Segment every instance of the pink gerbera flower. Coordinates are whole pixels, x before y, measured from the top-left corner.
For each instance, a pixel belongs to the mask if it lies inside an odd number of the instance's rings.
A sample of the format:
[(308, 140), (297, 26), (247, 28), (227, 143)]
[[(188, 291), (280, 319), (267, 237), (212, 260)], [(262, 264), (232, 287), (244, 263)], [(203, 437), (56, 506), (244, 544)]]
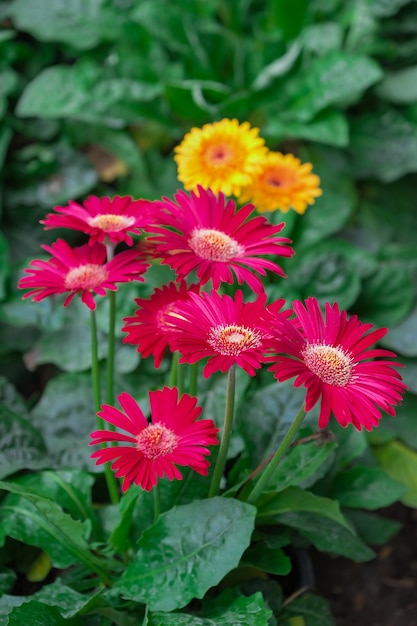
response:
[(348, 318), (345, 311), (340, 312), (337, 304), (326, 304), (325, 319), (315, 298), (308, 298), (304, 305), (299, 301), (292, 303), (296, 318), (288, 321), (281, 317), (277, 318), (272, 331), (274, 335), (273, 348), (280, 355), (268, 358), (275, 363), (270, 369), (278, 380), (283, 381), (295, 376), (294, 387), (304, 385), (307, 389), (305, 408), (309, 412), (321, 398), (319, 426), (324, 428), (328, 425), (332, 412), (342, 428), (352, 423), (359, 431), (362, 427), (371, 431), (381, 417), (381, 409), (391, 415), (395, 415), (394, 406), (401, 402), (403, 393), (406, 387), (397, 371), (392, 368), (402, 366), (390, 360), (395, 354), (386, 350), (370, 347), (388, 332), (385, 328), (372, 330), (374, 325), (361, 323), (355, 314)]
[[(234, 298), (227, 295), (220, 296), (214, 289), (211, 293), (189, 294), (189, 301), (177, 303), (175, 312), (170, 313), (167, 317), (171, 318), (173, 326), (171, 346), (181, 353), (180, 363), (194, 363), (206, 357), (210, 358), (204, 369), (204, 376), (208, 377), (216, 371), (225, 372), (235, 363), (252, 376), (265, 360), (264, 352), (269, 346), (271, 336), (269, 330), (273, 317), (271, 311), (265, 306), (267, 297), (265, 293), (260, 294), (255, 302), (243, 303), (243, 293), (237, 289)], [(285, 301), (281, 300), (274, 303), (274, 311), (278, 312)]]
[(104, 245), (97, 243), (91, 246), (87, 245), (71, 248), (67, 242), (61, 239), (50, 246), (46, 245), (40, 246), (51, 254), (52, 258), (48, 260), (35, 260), (23, 271), (28, 274), (19, 281), (18, 288), (31, 290), (23, 295), (23, 299), (31, 297), (36, 302), (55, 294), (69, 293), (63, 305), (68, 305), (76, 294), (81, 294), (82, 301), (93, 311), (97, 307), (92, 293), (102, 296), (106, 296), (106, 289), (116, 291), (118, 282), (143, 281), (143, 274), (149, 266), (141, 260), (141, 256), (138, 250), (129, 250), (119, 253), (110, 261), (106, 263), (106, 249)]
[(117, 397), (124, 412), (105, 404), (98, 415), (108, 422), (129, 433), (129, 435), (103, 430), (96, 431), (91, 434), (93, 440), (90, 445), (100, 444), (109, 442), (122, 444), (99, 449), (90, 456), (97, 459), (96, 464), (111, 462), (117, 478), (124, 478), (121, 490), (126, 491), (132, 483), (139, 485), (148, 492), (156, 485), (158, 478), (165, 476), (170, 480), (183, 478), (176, 465), (188, 466), (201, 475), (207, 475), (210, 463), (204, 457), (211, 453), (206, 446), (218, 444), (217, 434), (218, 430), (213, 421), (208, 419), (196, 421), (203, 409), (197, 405), (197, 399), (186, 394), (178, 398), (178, 389), (165, 387), (161, 390), (149, 392), (152, 422), (149, 424), (138, 404), (128, 393), (122, 393)]
[(175, 197), (176, 202), (166, 198), (156, 204), (154, 216), (155, 224), (147, 228), (157, 235), (148, 239), (155, 244), (155, 255), (163, 258), (162, 263), (170, 266), (177, 274), (179, 281), (195, 270), (202, 286), (211, 279), (216, 290), (222, 283), (233, 283), (233, 272), (239, 284), (245, 282), (257, 293), (263, 291), (262, 281), (251, 272), (253, 271), (265, 276), (267, 269), (281, 276), (286, 276), (280, 266), (270, 260), (264, 259), (259, 255), (292, 256), (293, 250), (286, 245), (291, 240), (275, 236), (285, 227), (284, 223), (277, 226), (271, 225), (265, 218), (260, 216), (249, 218), (254, 209), (253, 205), (248, 204), (238, 209), (234, 201), (225, 199), (224, 195), (220, 192), (217, 197), (210, 189), (206, 190), (199, 186), (198, 193), (179, 191)]
[(139, 298), (134, 300), (139, 307), (135, 312), (134, 316), (124, 318), (126, 324), (121, 330), (128, 333), (123, 342), (139, 346), (136, 350), (145, 358), (153, 354), (155, 368), (159, 368), (165, 351), (170, 344), (171, 332), (171, 323), (167, 319), (167, 314), (174, 311), (177, 302), (188, 300), (190, 291), (196, 292), (200, 289), (196, 284), (188, 289), (186, 284), (183, 280), (179, 285), (173, 282), (155, 289), (150, 298)]
[(116, 244), (123, 241), (129, 245), (133, 245), (133, 240), (129, 233), (140, 234), (140, 229), (145, 223), (148, 209), (151, 203), (146, 200), (134, 200), (129, 196), (122, 197), (118, 196), (113, 198), (91, 196), (81, 205), (71, 200), (68, 206), (53, 208), (57, 213), (49, 213), (41, 223), (45, 225), (45, 230), (56, 228), (68, 228), (88, 234), (90, 238), (89, 243), (102, 242), (108, 241)]

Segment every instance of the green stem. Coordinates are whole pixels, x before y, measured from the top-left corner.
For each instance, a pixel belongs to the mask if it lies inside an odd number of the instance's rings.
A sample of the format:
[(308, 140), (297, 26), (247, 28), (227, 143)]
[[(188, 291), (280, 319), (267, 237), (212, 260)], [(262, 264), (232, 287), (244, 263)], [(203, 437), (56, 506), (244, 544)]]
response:
[(161, 511), (161, 507), (160, 490), (158, 482), (154, 487), (153, 489), (154, 507), (154, 522), (155, 524), (158, 519)]
[(171, 388), (175, 386), (177, 381), (177, 375), (178, 365), (179, 353), (175, 351), (172, 355), (171, 367), (170, 371), (169, 380), (168, 384)]
[(272, 458), (270, 462), (260, 476), (252, 491), (251, 491), (246, 499), (248, 503), (254, 504), (262, 494), (270, 481), (275, 472), (280, 461), (289, 447), (298, 431), (305, 417), (306, 413), (305, 408), (303, 404), (281, 443)]
[(213, 474), (208, 496), (212, 497), (218, 494), (219, 487), (226, 463), (228, 450), (232, 431), (234, 411), (235, 393), (235, 365), (232, 365), (228, 372), (226, 403), (223, 430), (221, 442), (218, 455)]
[(176, 384), (178, 389), (178, 393), (180, 397), (184, 392), (185, 384), (185, 374), (186, 370), (184, 366), (184, 365), (178, 363), (177, 374), (177, 379)]
[[(103, 419), (97, 414), (100, 410), (101, 406), (100, 381), (99, 376), (98, 342), (97, 339), (97, 327), (95, 311), (91, 311), (91, 340), (92, 362), (91, 370), (92, 374), (92, 381), (94, 402), (97, 424), (97, 428), (100, 430), (105, 430), (105, 424)], [(112, 504), (117, 504), (119, 500), (117, 485), (116, 480), (109, 464), (105, 463), (104, 469), (107, 486)], [(107, 447), (104, 443), (102, 447)]]
[(189, 393), (192, 397), (197, 395), (198, 370), (199, 370), (198, 365), (198, 363), (195, 363), (190, 366), (190, 369)]
[[(109, 299), (109, 317), (108, 340), (107, 370), (107, 390), (106, 399), (108, 404), (112, 405), (114, 402), (114, 365), (115, 343), (115, 332), (116, 310), (116, 293), (113, 291), (109, 291), (108, 295)], [(110, 430), (115, 430), (114, 426), (110, 424)]]

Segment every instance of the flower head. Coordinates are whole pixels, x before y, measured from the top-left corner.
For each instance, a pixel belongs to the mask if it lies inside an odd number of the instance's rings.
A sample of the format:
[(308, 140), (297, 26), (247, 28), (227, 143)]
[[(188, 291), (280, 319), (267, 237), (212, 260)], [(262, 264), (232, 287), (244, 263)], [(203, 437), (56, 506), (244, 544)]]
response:
[(314, 204), (315, 198), (323, 194), (319, 187), (320, 181), (318, 176), (311, 173), (312, 167), (310, 163), (301, 164), (300, 160), (291, 154), (284, 155), (278, 152), (269, 152), (260, 160), (261, 168), (248, 185), (243, 188), (239, 198), (241, 202), (249, 201), (253, 203), (259, 212), (280, 210), (285, 213), (292, 207), (298, 214), (303, 214), (309, 204)]
[(186, 284), (183, 280), (179, 285), (173, 282), (155, 289), (150, 298), (134, 299), (139, 308), (135, 312), (134, 316), (124, 318), (126, 324), (121, 331), (129, 333), (122, 342), (136, 345), (143, 358), (153, 355), (155, 368), (160, 366), (164, 353), (170, 343), (171, 333), (171, 325), (166, 315), (175, 310), (177, 302), (188, 300), (190, 291), (196, 292), (199, 288), (196, 284), (188, 289)]
[(121, 490), (126, 491), (132, 483), (139, 485), (148, 492), (156, 485), (158, 479), (166, 475), (169, 480), (183, 478), (176, 465), (188, 466), (201, 475), (207, 475), (210, 463), (204, 457), (210, 453), (207, 446), (218, 444), (217, 434), (218, 430), (211, 419), (196, 421), (203, 409), (197, 406), (197, 399), (186, 394), (179, 397), (177, 388), (165, 388), (161, 390), (149, 392), (151, 412), (151, 423), (149, 423), (135, 400), (127, 392), (117, 396), (123, 412), (109, 405), (103, 405), (98, 415), (103, 419), (130, 434), (129, 435), (105, 430), (94, 431), (91, 435), (93, 445), (110, 442), (120, 444), (94, 451), (91, 457), (97, 459), (96, 464), (111, 462), (117, 478), (124, 478)]
[(158, 203), (160, 211), (154, 214), (155, 225), (148, 228), (157, 235), (148, 239), (155, 244), (155, 255), (163, 258), (162, 264), (168, 264), (177, 274), (179, 281), (195, 269), (202, 286), (211, 279), (216, 290), (222, 283), (233, 283), (233, 272), (239, 284), (245, 282), (256, 292), (263, 292), (263, 285), (260, 279), (251, 272), (253, 271), (265, 276), (267, 269), (281, 276), (285, 276), (281, 267), (272, 261), (259, 256), (269, 254), (290, 257), (294, 251), (287, 245), (291, 240), (275, 236), (283, 229), (285, 224), (274, 226), (261, 216), (249, 218), (253, 210), (253, 205), (245, 205), (238, 210), (234, 201), (225, 199), (223, 194), (216, 195), (210, 190), (199, 187), (198, 194), (179, 191), (175, 197), (176, 202), (166, 198)]
[(249, 184), (254, 174), (260, 169), (258, 161), (266, 152), (263, 139), (258, 136), (259, 129), (250, 127), (248, 121), (241, 124), (235, 119), (224, 119), (218, 122), (206, 124), (201, 128), (192, 128), (190, 132), (186, 134), (180, 145), (175, 148), (176, 156), (174, 157), (178, 166), (178, 178), (187, 190), (195, 190), (198, 185), (212, 189), (214, 193), (222, 192), (226, 195), (238, 195), (242, 186)]
[(387, 328), (373, 330), (372, 324), (362, 324), (355, 315), (348, 318), (345, 311), (340, 312), (337, 304), (326, 304), (326, 314), (324, 319), (316, 298), (308, 298), (304, 305), (299, 301), (293, 303), (295, 318), (290, 320), (278, 317), (271, 331), (274, 336), (272, 343), (273, 350), (279, 356), (268, 357), (274, 364), (270, 369), (278, 380), (283, 381), (295, 376), (294, 387), (304, 385), (307, 389), (305, 407), (307, 411), (311, 410), (321, 397), (319, 427), (326, 428), (332, 413), (343, 428), (352, 423), (359, 431), (362, 427), (371, 431), (381, 417), (381, 409), (391, 415), (396, 415), (393, 407), (399, 403), (406, 387), (397, 371), (393, 368), (402, 366), (390, 359), (396, 355), (389, 351), (370, 347), (387, 333)]
[(89, 235), (89, 243), (110, 241), (115, 244), (123, 241), (129, 245), (133, 245), (133, 240), (129, 233), (139, 234), (141, 226), (145, 223), (148, 208), (151, 203), (146, 200), (133, 200), (130, 196), (113, 198), (91, 196), (81, 205), (71, 200), (68, 206), (55, 207), (55, 213), (49, 213), (41, 223), (45, 225), (45, 230), (50, 230), (54, 228), (67, 228), (83, 232)]
[(49, 246), (45, 244), (41, 247), (53, 256), (48, 260), (34, 260), (24, 272), (29, 275), (22, 278), (18, 284), (19, 288), (31, 290), (23, 295), (23, 299), (30, 297), (37, 302), (56, 294), (69, 293), (63, 305), (68, 305), (76, 294), (80, 294), (83, 302), (92, 310), (96, 309), (93, 293), (102, 296), (106, 296), (106, 289), (116, 291), (118, 282), (143, 281), (143, 274), (149, 266), (142, 261), (138, 250), (129, 250), (119, 253), (110, 261), (106, 263), (106, 249), (104, 245), (97, 243), (91, 246), (87, 245), (71, 248), (67, 242), (61, 239)]
[[(172, 347), (181, 353), (180, 363), (194, 363), (204, 358), (209, 358), (204, 370), (204, 376), (208, 377), (216, 371), (226, 372), (235, 363), (252, 376), (265, 360), (265, 351), (269, 347), (270, 335), (269, 330), (273, 317), (272, 313), (266, 306), (266, 293), (260, 294), (255, 302), (243, 303), (243, 293), (237, 289), (234, 298), (227, 295), (220, 296), (214, 289), (210, 294), (204, 292), (199, 295), (191, 293), (188, 301), (177, 303), (176, 310), (167, 316), (172, 319)], [(284, 299), (274, 303), (275, 314), (283, 306)]]

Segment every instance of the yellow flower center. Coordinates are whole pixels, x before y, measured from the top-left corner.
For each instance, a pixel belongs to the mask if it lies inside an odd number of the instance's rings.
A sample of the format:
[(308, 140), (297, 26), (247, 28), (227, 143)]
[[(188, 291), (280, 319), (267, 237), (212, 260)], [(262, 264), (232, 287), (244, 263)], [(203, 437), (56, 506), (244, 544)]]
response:
[(351, 379), (353, 363), (350, 357), (340, 347), (336, 347), (323, 344), (307, 344), (302, 353), (303, 358), (306, 365), (310, 371), (317, 375), (323, 382), (334, 386), (343, 387), (347, 385)]
[(136, 438), (136, 447), (147, 459), (154, 460), (172, 453), (178, 445), (178, 438), (176, 434), (165, 426), (162, 424), (159, 423), (150, 425), (139, 433)]
[(225, 143), (219, 143), (208, 145), (203, 151), (203, 157), (207, 165), (212, 167), (217, 168), (227, 167), (230, 163), (235, 158), (235, 154), (233, 150)]
[(226, 356), (237, 356), (243, 352), (258, 347), (261, 343), (262, 337), (260, 332), (247, 327), (234, 324), (228, 325), (219, 325), (210, 329), (208, 340), (209, 345), (220, 354)]
[(108, 272), (104, 266), (95, 264), (88, 263), (71, 269), (66, 276), (64, 282), (65, 288), (68, 290), (78, 290), (83, 289), (90, 290), (102, 284), (108, 279)]
[(234, 239), (223, 232), (213, 229), (208, 229), (200, 228), (193, 231), (188, 243), (190, 247), (197, 255), (206, 260), (224, 262), (230, 261), (230, 259), (243, 256), (245, 249)]
[(121, 231), (130, 227), (135, 223), (135, 217), (126, 216), (115, 214), (102, 214), (88, 219), (88, 224), (92, 227), (98, 228), (105, 232), (117, 232)]
[(275, 188), (282, 188), (289, 187), (293, 186), (296, 182), (296, 177), (293, 172), (285, 168), (275, 167), (266, 169), (262, 177), (265, 185)]

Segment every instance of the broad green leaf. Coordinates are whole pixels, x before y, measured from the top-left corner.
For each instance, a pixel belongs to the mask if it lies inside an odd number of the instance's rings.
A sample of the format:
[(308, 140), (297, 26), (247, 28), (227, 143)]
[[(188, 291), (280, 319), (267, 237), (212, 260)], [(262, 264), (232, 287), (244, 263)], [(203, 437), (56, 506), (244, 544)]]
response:
[[(12, 611), (15, 607), (19, 607), (24, 603), (28, 601), (28, 598), (20, 596), (17, 596), (4, 594), (0, 596), (0, 626), (8, 626), (9, 622), (8, 616)], [(23, 626), (23, 623), (18, 625)]]
[[(416, 418), (417, 410), (417, 396), (411, 393), (406, 393), (402, 402), (396, 409), (396, 417), (394, 418), (387, 416), (380, 422), (378, 428), (366, 434), (372, 445), (377, 445), (385, 443), (394, 439), (399, 439), (403, 443), (417, 451), (417, 422)], [(400, 370), (401, 375), (404, 372)]]
[(356, 102), (361, 96), (365, 90), (382, 78), (383, 74), (378, 65), (368, 57), (352, 54), (332, 52), (324, 56), (315, 59), (295, 76), (288, 86), (288, 107), (286, 111), (286, 118), (307, 121), (311, 119), (318, 113), (330, 105), (337, 104), (345, 107)]
[(353, 460), (359, 457), (364, 453), (368, 446), (366, 435), (364, 430), (358, 431), (353, 428), (342, 428), (335, 419), (331, 424), (331, 431), (335, 433), (338, 446), (335, 452), (335, 465), (342, 468), (349, 464)]
[(119, 507), (119, 520), (116, 526), (115, 526), (109, 539), (110, 542), (119, 553), (125, 553), (129, 545), (129, 535), (131, 528), (131, 524), (135, 506), (140, 493), (139, 489), (135, 490), (131, 488), (127, 493), (123, 494), (120, 500)]
[(268, 491), (281, 491), (291, 486), (298, 486), (303, 483), (305, 487), (309, 484), (309, 480), (329, 457), (337, 446), (336, 442), (322, 442), (318, 437), (316, 441), (302, 443), (295, 442), (295, 444), (289, 451), (287, 455), (281, 462), (278, 467), (267, 488)]
[(281, 142), (286, 139), (296, 138), (305, 139), (332, 146), (345, 147), (349, 144), (348, 125), (346, 117), (341, 113), (331, 109), (320, 112), (314, 119), (307, 122), (291, 121), (282, 121), (277, 117), (269, 119), (267, 123), (262, 129), (262, 135), (270, 145), (273, 142)]
[(9, 381), (6, 377), (0, 375), (0, 406), (5, 405), (9, 409), (17, 413), (22, 416), (26, 416), (27, 412), (28, 412), (26, 404), (22, 396), (18, 393), (16, 389)]
[(386, 183), (394, 181), (407, 173), (417, 171), (417, 125), (407, 121), (400, 112), (392, 109), (377, 113), (366, 113), (352, 120), (351, 141), (351, 148), (352, 162), (356, 176), (361, 179), (374, 178)]
[(48, 606), (52, 606), (56, 607), (61, 615), (67, 619), (82, 613), (88, 612), (98, 604), (102, 604), (100, 597), (102, 590), (89, 594), (80, 593), (57, 580), (51, 584), (44, 585), (41, 590), (31, 596), (31, 601), (33, 600)]
[(379, 266), (375, 274), (363, 280), (363, 288), (355, 305), (355, 312), (363, 318), (370, 320), (375, 324), (383, 326), (393, 325), (402, 320), (411, 310), (414, 300), (414, 287), (409, 276), (400, 265), (393, 263), (385, 263)]
[(411, 0), (367, 0), (373, 12), (377, 17), (382, 18), (389, 17), (396, 14), (403, 6), (409, 4)]
[(38, 624), (44, 626), (76, 626), (80, 625), (80, 621), (68, 620), (63, 618), (56, 607), (43, 604), (35, 600), (31, 600), (23, 604), (12, 609), (8, 616), (8, 626), (23, 626), (26, 624)]
[(194, 598), (202, 598), (209, 588), (218, 584), (223, 577), (237, 565), (244, 551), (248, 547), (254, 524), (256, 509), (249, 505), (230, 499), (216, 497), (208, 500), (196, 501), (191, 504), (176, 507), (161, 515), (156, 524), (144, 532), (138, 543), (138, 550), (121, 577), (115, 584), (114, 589), (125, 598), (147, 603), (151, 611), (171, 611), (184, 606)]
[[(0, 573), (0, 598), (4, 594), (10, 591), (17, 577), (17, 575), (15, 571), (11, 569), (2, 566)], [(1, 604), (0, 607), (1, 610)]]
[(283, 491), (276, 493), (268, 493), (260, 497), (257, 503), (258, 512), (257, 515), (257, 522), (263, 524), (268, 524), (272, 519), (281, 518), (282, 515), (291, 512), (303, 512), (314, 513), (329, 519), (338, 524), (350, 530), (350, 526), (340, 511), (339, 502), (319, 496), (298, 487), (289, 487)]
[(379, 509), (388, 506), (399, 499), (403, 495), (405, 490), (404, 485), (393, 479), (379, 467), (359, 466), (349, 469), (345, 469), (335, 477), (331, 488), (330, 497), (335, 499), (343, 506), (351, 508), (362, 508), (372, 510)]
[(49, 460), (44, 440), (41, 433), (30, 421), (1, 404), (0, 409), (0, 478), (3, 478), (23, 469), (30, 469), (34, 470), (42, 468), (49, 465)]
[(401, 323), (390, 329), (389, 333), (382, 339), (381, 344), (385, 347), (408, 357), (417, 357), (417, 308), (414, 308), (411, 312)]
[(409, 392), (416, 395), (417, 393), (417, 361), (411, 358), (407, 358), (401, 355), (399, 361), (405, 366), (400, 371), (403, 381), (408, 387)]
[(291, 561), (281, 548), (270, 547), (265, 543), (259, 542), (252, 545), (243, 553), (241, 564), (253, 566), (255, 568), (268, 573), (276, 575), (285, 575), (289, 573), (291, 569)]
[(375, 554), (355, 533), (346, 526), (347, 522), (343, 525), (318, 513), (296, 512), (281, 514), (277, 519), (280, 523), (292, 528), (310, 541), (318, 550), (341, 555), (346, 557), (356, 562), (366, 561), (374, 558)]
[(413, 66), (392, 72), (388, 72), (383, 80), (376, 89), (376, 94), (381, 98), (397, 104), (407, 104), (417, 102), (417, 66)]
[(241, 596), (228, 605), (216, 609), (216, 602), (213, 609), (205, 612), (203, 617), (198, 616), (186, 613), (161, 613), (157, 612), (151, 613), (150, 617), (149, 626), (212, 626), (216, 623), (216, 626), (267, 626), (272, 613), (266, 606), (261, 593), (257, 593), (249, 597)]
[(278, 618), (277, 626), (334, 626), (334, 622), (327, 602), (325, 599), (313, 594), (309, 594), (295, 599), (287, 604)]
[(366, 544), (375, 545), (385, 545), (401, 528), (401, 523), (366, 511), (361, 511), (351, 510), (346, 512), (347, 518), (351, 521), (360, 537)]
[(373, 451), (378, 461), (386, 472), (394, 479), (404, 484), (408, 489), (401, 499), (404, 504), (411, 507), (417, 508), (417, 452), (413, 450), (399, 441), (394, 440), (384, 445), (375, 446)]
[(341, 309), (347, 309), (356, 301), (361, 289), (360, 263), (366, 264), (368, 255), (346, 241), (340, 240), (327, 240), (300, 251), (291, 261), (290, 278), (292, 285), (300, 292), (302, 299), (311, 296), (315, 296), (323, 306), (325, 302), (338, 302)]
[(327, 54), (331, 51), (338, 50), (342, 48), (344, 36), (344, 32), (341, 24), (334, 22), (328, 21), (309, 24), (303, 29), (300, 35), (300, 39), (303, 44), (303, 49), (316, 55), (323, 55)]
[(282, 32), (286, 40), (294, 39), (300, 32), (306, 20), (307, 16), (309, 2), (306, 0), (293, 0), (290, 5), (284, 0), (270, 0), (269, 4), (270, 18)]

